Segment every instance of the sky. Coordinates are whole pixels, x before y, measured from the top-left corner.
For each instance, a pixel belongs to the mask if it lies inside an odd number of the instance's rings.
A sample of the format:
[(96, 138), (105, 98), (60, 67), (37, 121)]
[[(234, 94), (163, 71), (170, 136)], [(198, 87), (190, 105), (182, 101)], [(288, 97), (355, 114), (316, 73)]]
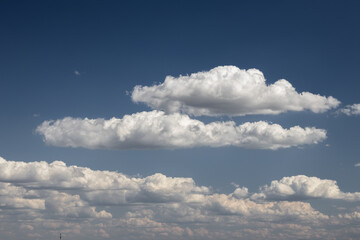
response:
[(360, 4), (356, 1), (105, 1), (14, 1), (2, 0), (0, 7), (0, 239), (58, 239), (61, 232), (63, 239), (217, 239), (360, 239), (360, 171), (359, 126), (360, 108), (358, 67), (360, 63)]

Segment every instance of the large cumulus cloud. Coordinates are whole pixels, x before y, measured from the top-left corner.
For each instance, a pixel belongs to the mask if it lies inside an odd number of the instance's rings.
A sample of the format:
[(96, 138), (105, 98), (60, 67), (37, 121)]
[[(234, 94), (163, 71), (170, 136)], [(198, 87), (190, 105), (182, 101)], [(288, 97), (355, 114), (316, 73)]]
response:
[(298, 93), (289, 81), (283, 79), (279, 80), (272, 84), (268, 85), (262, 72), (256, 69), (242, 70), (234, 66), (220, 66), (205, 72), (194, 73), (189, 76), (181, 76), (177, 78), (170, 76), (166, 77), (165, 82), (152, 86), (134, 86), (131, 97), (134, 102), (142, 102), (154, 109), (166, 111), (168, 113), (180, 112), (198, 116), (202, 115), (211, 116), (227, 115), (234, 116), (242, 116), (252, 114), (277, 114), (289, 111), (300, 111), (309, 110), (315, 113), (321, 113), (333, 108), (337, 107), (340, 103), (337, 99), (307, 92)]
[(122, 118), (113, 118), (106, 120), (101, 118), (95, 119), (84, 119), (68, 117), (54, 121), (46, 121), (37, 127), (36, 131), (43, 136), (44, 141), (50, 145), (66, 147), (82, 147), (92, 149), (100, 149), (98, 148), (113, 149), (166, 148), (166, 149), (185, 148), (204, 146), (214, 147), (229, 146), (263, 149), (272, 149), (287, 148), (307, 144), (315, 144), (322, 141), (326, 138), (326, 131), (322, 129), (318, 129), (311, 127), (302, 128), (297, 126), (286, 129), (277, 124), (272, 124), (262, 121), (237, 125), (233, 121), (221, 122), (214, 122), (207, 124), (183, 114), (177, 113), (167, 115), (164, 112), (155, 110), (150, 112), (142, 112), (130, 115), (126, 115)]

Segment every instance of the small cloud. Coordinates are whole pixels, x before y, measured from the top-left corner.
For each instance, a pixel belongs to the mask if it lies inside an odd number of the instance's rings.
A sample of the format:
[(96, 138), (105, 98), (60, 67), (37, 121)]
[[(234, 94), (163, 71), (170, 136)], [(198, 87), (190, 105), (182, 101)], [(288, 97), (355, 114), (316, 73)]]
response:
[(314, 198), (331, 199), (336, 199), (348, 201), (360, 201), (360, 192), (355, 192), (351, 193), (347, 192), (342, 192), (338, 186), (336, 181), (327, 179), (322, 179), (315, 177), (310, 177), (303, 175), (296, 175), (298, 176), (285, 177), (280, 180), (276, 180), (272, 181), (270, 185), (267, 185), (260, 187), (260, 192), (252, 195), (250, 199), (255, 200), (301, 200)]
[(353, 166), (357, 167), (360, 167), (360, 163), (357, 163)]
[(343, 108), (337, 111), (337, 113), (342, 113), (348, 116), (356, 115), (360, 115), (360, 104), (355, 104), (351, 105), (344, 106), (346, 107), (344, 108)]
[(244, 187), (237, 187), (233, 193), (232, 196), (233, 196), (240, 199), (241, 198), (245, 198), (249, 195), (248, 188)]
[(32, 115), (34, 116), (33, 117), (37, 118), (38, 117), (41, 115), (36, 113)]
[(77, 70), (75, 70), (74, 73), (77, 77), (78, 76), (80, 75), (80, 72)]
[(33, 229), (34, 231), (34, 227), (30, 225), (26, 224), (21, 224), (20, 228), (23, 229), (32, 231)]

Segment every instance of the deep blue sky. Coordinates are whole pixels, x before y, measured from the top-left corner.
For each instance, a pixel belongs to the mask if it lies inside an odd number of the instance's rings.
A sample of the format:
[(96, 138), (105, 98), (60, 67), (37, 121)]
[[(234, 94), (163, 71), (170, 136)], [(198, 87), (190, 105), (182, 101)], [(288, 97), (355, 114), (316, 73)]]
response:
[[(144, 173), (168, 170), (173, 174), (189, 174), (188, 169), (178, 170), (178, 165), (207, 166), (211, 169), (192, 174), (206, 175), (221, 161), (242, 169), (244, 165), (258, 170), (264, 164), (279, 165), (273, 172), (265, 174), (272, 177), (284, 163), (291, 169), (295, 165), (302, 165), (300, 156), (289, 158), (286, 153), (291, 154), (294, 150), (256, 152), (239, 149), (211, 149), (214, 153), (207, 155), (202, 149), (171, 151), (115, 151), (111, 152), (64, 149), (58, 149), (44, 146), (39, 136), (32, 134), (35, 127), (44, 120), (61, 118), (67, 116), (96, 118), (118, 116), (149, 109), (142, 105), (134, 105), (126, 94), (137, 84), (148, 85), (163, 81), (166, 75), (177, 76), (210, 69), (220, 65), (234, 65), (244, 69), (257, 68), (262, 71), (270, 84), (283, 77), (291, 82), (298, 91), (307, 91), (337, 98), (345, 104), (356, 102), (359, 89), (357, 69), (359, 62), (359, 7), (354, 0), (343, 3), (328, 1), (303, 2), (295, 1), (263, 1), (221, 2), (197, 1), (193, 2), (149, 1), (128, 2), (108, 1), (101, 3), (94, 1), (37, 1), (33, 2), (3, 1), (0, 10), (1, 37), (0, 41), (1, 117), (1, 155), (16, 160), (52, 160), (56, 158), (66, 161), (76, 161), (96, 167), (112, 168), (113, 163), (121, 172), (123, 164), (132, 172)], [(321, 115), (290, 113), (268, 118), (273, 121), (290, 126), (296, 124), (329, 128), (329, 142), (344, 143), (343, 139), (333, 139), (340, 137), (341, 132), (356, 126), (356, 119), (325, 118), (328, 114)], [(317, 146), (308, 148), (303, 154), (312, 153), (305, 158), (317, 159), (302, 170), (311, 173), (318, 163), (336, 165), (338, 161), (357, 162), (356, 153), (345, 156), (321, 156), (332, 150)], [(184, 156), (185, 160), (168, 162), (168, 155)], [(103, 163), (92, 162), (94, 153), (99, 158), (104, 155)], [(356, 142), (356, 135), (345, 145), (354, 151), (351, 142)], [(256, 121), (269, 117), (252, 117)], [(80, 77), (74, 74), (75, 69), (81, 73)], [(271, 159), (262, 161), (263, 154)], [(245, 121), (244, 117), (235, 119), (240, 122)], [(143, 161), (144, 156), (155, 159)], [(232, 168), (225, 167), (224, 174)], [(143, 168), (135, 168), (140, 162)], [(247, 159), (256, 158), (247, 164)], [(351, 130), (345, 134), (351, 137)]]
[[(114, 170), (131, 175), (139, 174), (146, 176), (159, 172), (169, 176), (193, 177), (199, 185), (212, 186), (222, 192), (233, 192), (232, 182), (248, 187), (253, 191), (274, 179), (301, 174), (336, 180), (343, 191), (359, 191), (360, 169), (353, 166), (359, 162), (359, 117), (336, 116), (333, 111), (320, 114), (305, 112), (291, 112), (273, 116), (232, 117), (238, 123), (249, 121), (268, 120), (286, 127), (297, 125), (323, 128), (328, 131), (328, 139), (323, 143), (296, 148), (277, 150), (251, 150), (232, 147), (218, 148), (200, 148), (180, 150), (122, 150), (118, 151), (59, 148), (45, 145), (40, 136), (34, 133), (35, 128), (45, 120), (71, 117), (106, 118), (150, 110), (144, 104), (133, 104), (129, 95), (135, 85), (150, 85), (163, 81), (167, 75), (178, 76), (211, 69), (217, 66), (234, 65), (242, 69), (257, 68), (263, 72), (269, 84), (285, 77), (299, 92), (307, 91), (337, 98), (342, 102), (342, 106), (359, 102), (360, 81), (358, 72), (360, 61), (360, 3), (354, 1), (126, 1), (0, 1), (0, 156), (13, 161), (48, 161), (61, 160), (67, 163), (98, 169)], [(203, 121), (228, 120), (228, 117), (218, 118), (204, 118)]]

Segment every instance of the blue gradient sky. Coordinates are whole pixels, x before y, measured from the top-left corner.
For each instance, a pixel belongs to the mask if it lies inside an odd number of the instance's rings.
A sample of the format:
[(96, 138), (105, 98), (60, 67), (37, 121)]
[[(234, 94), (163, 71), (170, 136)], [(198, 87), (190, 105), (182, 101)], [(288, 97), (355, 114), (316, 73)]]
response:
[[(254, 193), (259, 187), (286, 176), (304, 175), (335, 180), (343, 192), (360, 192), (360, 168), (353, 165), (360, 162), (359, 116), (336, 115), (334, 110), (318, 114), (310, 112), (289, 112), (276, 115), (259, 115), (240, 117), (197, 117), (206, 122), (231, 119), (238, 124), (262, 120), (277, 123), (287, 128), (297, 125), (326, 129), (329, 137), (322, 143), (273, 151), (229, 147), (215, 148), (203, 147), (175, 150), (91, 150), (80, 148), (63, 148), (46, 145), (34, 129), (44, 121), (67, 117), (110, 118), (150, 110), (146, 105), (133, 103), (129, 94), (135, 85), (152, 85), (163, 81), (167, 75), (176, 77), (201, 71), (207, 71), (217, 66), (234, 65), (242, 69), (257, 68), (263, 72), (268, 84), (283, 78), (291, 82), (298, 92), (306, 91), (326, 96), (333, 96), (342, 102), (341, 107), (359, 102), (360, 83), (358, 70), (360, 62), (360, 4), (354, 1), (127, 1), (0, 1), (0, 156), (7, 160), (28, 162), (61, 160), (70, 165), (84, 166), (96, 170), (118, 171), (130, 175), (148, 176), (158, 172), (173, 177), (189, 177), (194, 179), (198, 185), (211, 186), (218, 192), (231, 193), (234, 188), (233, 183), (248, 187)], [(323, 212), (332, 213), (332, 205), (358, 207), (354, 204), (327, 202), (323, 204), (319, 199), (312, 204)]]

